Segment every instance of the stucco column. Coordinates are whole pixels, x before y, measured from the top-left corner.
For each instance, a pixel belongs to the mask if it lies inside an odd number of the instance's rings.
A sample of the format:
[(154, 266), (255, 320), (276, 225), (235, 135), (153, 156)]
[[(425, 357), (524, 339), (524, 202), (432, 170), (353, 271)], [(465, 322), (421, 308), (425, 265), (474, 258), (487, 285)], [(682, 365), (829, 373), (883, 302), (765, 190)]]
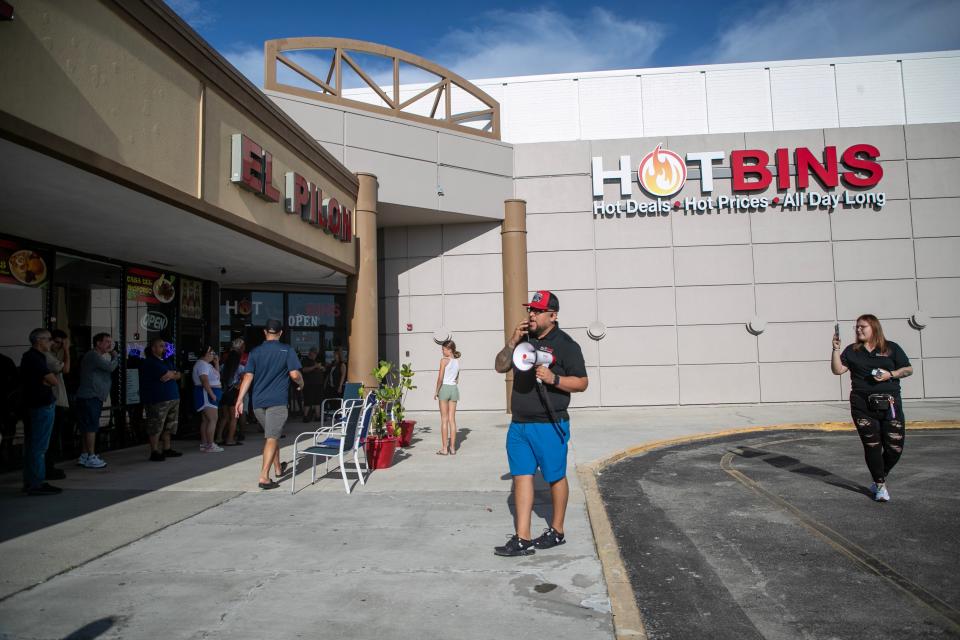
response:
[[(503, 287), (504, 341), (509, 340), (515, 328), (526, 316), (523, 304), (527, 302), (528, 287), (526, 225), (526, 200), (510, 199), (505, 201), (505, 215), (502, 225), (501, 235)], [(505, 387), (507, 412), (511, 411), (510, 403), (513, 379), (512, 369), (506, 376)]]
[(376, 175), (358, 172), (359, 186), (354, 226), (357, 239), (357, 274), (347, 278), (348, 379), (352, 382), (361, 382), (367, 387), (376, 387), (376, 381), (372, 374), (378, 363), (378, 301), (377, 278), (377, 225), (378, 183)]

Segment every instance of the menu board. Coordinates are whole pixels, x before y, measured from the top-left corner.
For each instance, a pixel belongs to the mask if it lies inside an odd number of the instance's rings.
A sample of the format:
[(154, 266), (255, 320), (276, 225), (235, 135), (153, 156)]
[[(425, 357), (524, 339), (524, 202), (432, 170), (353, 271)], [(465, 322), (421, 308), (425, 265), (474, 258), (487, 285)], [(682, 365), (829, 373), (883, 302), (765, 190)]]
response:
[(165, 274), (140, 268), (128, 268), (126, 277), (127, 295), (127, 300), (157, 304), (168, 304), (174, 301), (176, 294), (176, 284), (177, 276)]
[(39, 287), (46, 283), (49, 277), (49, 255), (44, 252), (25, 246), (10, 240), (0, 239), (0, 283), (9, 283), (32, 287)]

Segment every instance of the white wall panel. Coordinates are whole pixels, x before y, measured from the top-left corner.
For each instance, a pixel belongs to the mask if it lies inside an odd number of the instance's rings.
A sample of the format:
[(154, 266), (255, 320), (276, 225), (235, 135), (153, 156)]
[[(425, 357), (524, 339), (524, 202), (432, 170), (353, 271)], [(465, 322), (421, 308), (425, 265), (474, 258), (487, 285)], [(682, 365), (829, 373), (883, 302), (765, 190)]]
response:
[(447, 256), (443, 257), (443, 288), (448, 293), (493, 293), (502, 292), (503, 286), (501, 256), (494, 254), (485, 254), (481, 255)]
[[(960, 334), (960, 318), (932, 318), (930, 322), (921, 333), (922, 349), (922, 354), (924, 358), (960, 357), (960, 342), (955, 337)], [(897, 340), (893, 336), (891, 339)]]
[(834, 74), (833, 67), (827, 63), (818, 65), (789, 67), (774, 67), (770, 69), (773, 107), (773, 125), (776, 130), (832, 128), (839, 126)]
[(442, 296), (436, 295), (429, 296), (414, 296), (401, 299), (400, 321), (402, 323), (400, 330), (405, 331), (405, 323), (409, 322), (413, 324), (415, 331), (424, 331), (432, 333), (444, 325)]
[(600, 374), (601, 399), (603, 406), (662, 405), (677, 404), (679, 400), (679, 390), (678, 371), (676, 366), (641, 366), (639, 367), (603, 367)]
[(912, 242), (908, 240), (865, 240), (837, 242), (833, 245), (836, 280), (863, 280), (909, 278), (914, 277), (914, 255)]
[[(601, 405), (601, 371), (599, 367), (595, 367), (587, 366), (588, 383), (588, 387), (584, 392), (571, 394), (570, 408), (593, 407), (597, 407)], [(576, 430), (573, 437), (576, 438)]]
[(769, 322), (814, 321), (833, 320), (835, 311), (834, 288), (832, 283), (797, 283), (795, 284), (761, 284), (756, 286), (757, 306), (757, 315)]
[(906, 115), (908, 124), (960, 121), (960, 84), (956, 80), (960, 75), (960, 58), (950, 58), (908, 59), (903, 61), (903, 77), (906, 102)]
[(442, 278), (442, 269), (441, 256), (433, 258), (408, 258), (408, 271), (411, 295), (424, 295), (439, 294), (443, 293)]
[(755, 362), (757, 358), (757, 338), (749, 333), (743, 325), (717, 325), (713, 326), (682, 326), (677, 329), (680, 364), (703, 364)]
[(593, 212), (592, 186), (590, 176), (568, 176), (552, 178), (526, 178), (516, 180), (514, 184), (515, 196), (527, 202), (527, 213), (589, 212)]
[(407, 248), (409, 257), (424, 257), (431, 258), (441, 254), (442, 238), (443, 228), (439, 225), (428, 225), (426, 226), (417, 226), (407, 227)]
[(568, 325), (564, 325), (563, 330), (580, 346), (586, 367), (595, 367), (599, 366), (599, 342), (590, 338), (585, 328), (572, 328)]
[(484, 330), (503, 330), (503, 296), (499, 293), (484, 294), (445, 295), (443, 300), (445, 325), (452, 332)]
[(830, 243), (822, 242), (820, 243), (792, 243), (755, 245), (753, 250), (757, 283), (833, 281), (833, 266)]
[[(579, 290), (563, 290), (555, 288), (551, 291), (557, 296), (560, 302), (560, 311), (558, 315), (558, 320), (562, 328), (575, 327), (586, 327), (596, 319), (597, 308), (595, 291), (591, 289)], [(532, 294), (532, 290), (528, 296), (528, 301)]]
[(506, 117), (502, 118), (503, 139), (512, 143), (538, 142), (560, 140), (573, 140), (580, 137), (577, 81), (569, 80), (538, 80), (529, 82), (516, 82), (508, 84), (505, 88), (502, 104), (502, 110)]
[[(915, 237), (960, 236), (960, 198), (934, 198), (932, 199), (918, 199), (910, 202), (910, 207), (912, 211), (913, 233)], [(957, 151), (960, 153), (960, 146)]]
[(840, 400), (842, 393), (840, 379), (831, 373), (829, 360), (820, 362), (797, 362), (765, 363), (760, 365), (761, 402), (784, 402), (830, 400)]
[[(502, 331), (475, 331), (457, 332), (452, 335), (452, 339), (456, 342), (457, 348), (462, 354), (460, 362), (461, 370), (479, 370), (490, 371), (496, 354), (503, 348), (504, 344), (503, 332)], [(435, 345), (435, 360), (431, 366), (435, 369), (438, 369), (441, 356), (441, 348)]]
[(915, 240), (916, 250), (916, 261), (917, 277), (921, 278), (942, 277), (960, 277), (960, 237), (948, 237), (944, 238), (924, 238)]
[(905, 123), (904, 104), (900, 65), (897, 61), (836, 64), (837, 99), (839, 107), (839, 127), (856, 127)]
[(673, 216), (639, 216), (609, 219), (603, 218), (592, 219), (594, 225), (595, 241), (597, 249), (670, 246), (672, 242), (671, 220)]
[[(686, 215), (681, 212), (673, 212), (670, 217), (673, 221), (674, 244), (678, 246), (687, 245), (745, 244), (750, 242), (750, 221), (747, 215), (739, 214), (716, 213), (699, 215), (695, 214)], [(715, 186), (722, 183), (729, 185), (729, 180), (715, 181)], [(691, 196), (699, 198), (699, 191)]]
[(726, 245), (720, 246), (678, 247), (674, 250), (676, 262), (676, 281), (678, 286), (694, 285), (744, 284), (753, 283), (753, 266), (750, 245)]
[(564, 250), (575, 250), (594, 249), (594, 227), (595, 223), (591, 213), (581, 212), (572, 213), (540, 214), (528, 215), (526, 219), (527, 227), (527, 248), (529, 252)]
[(915, 282), (911, 279), (903, 280), (853, 281), (836, 283), (837, 311), (838, 319), (853, 319), (864, 313), (871, 313), (882, 318), (908, 318), (917, 309), (917, 296)]
[(408, 262), (406, 258), (400, 259), (387, 259), (383, 260), (383, 269), (384, 277), (383, 286), (380, 294), (384, 296), (402, 296), (409, 295), (410, 291), (409, 285)]
[(642, 248), (640, 249), (611, 249), (597, 252), (596, 263), (597, 280), (599, 288), (651, 287), (668, 286), (673, 284), (673, 260), (670, 248)]
[(750, 229), (754, 243), (797, 242), (825, 240), (830, 240), (830, 221), (831, 215), (823, 211), (808, 211), (804, 209), (797, 211), (782, 211), (778, 208), (770, 208), (765, 211), (750, 213)]
[(682, 325), (695, 324), (745, 323), (755, 314), (754, 285), (730, 285), (728, 286), (682, 287), (676, 288), (677, 322)]
[[(503, 376), (496, 373), (491, 369), (485, 370), (463, 370), (460, 377), (459, 385), (461, 389), (460, 400), (457, 405), (459, 410), (494, 410), (503, 411), (506, 407)], [(430, 397), (433, 404), (432, 408), (436, 408), (437, 402), (432, 400), (432, 391), (430, 391)], [(435, 381), (436, 372), (432, 376)]]
[(712, 365), (683, 365), (679, 366), (680, 392), (680, 404), (690, 404), (746, 403), (760, 401), (758, 368), (756, 364), (716, 364)]
[(649, 75), (641, 77), (643, 104), (643, 121), (645, 136), (663, 136), (667, 135), (707, 133), (708, 129), (705, 84), (703, 74), (697, 71), (680, 73)]
[(501, 250), (501, 224), (497, 222), (480, 222), (443, 226), (443, 250), (448, 255), (491, 253), (500, 254)]
[(676, 317), (674, 290), (671, 286), (662, 288), (600, 289), (597, 293), (598, 298), (599, 320), (609, 327), (622, 326), (674, 325)]
[(917, 281), (919, 308), (931, 316), (960, 316), (960, 278), (937, 278), (935, 279), (921, 279)]
[(594, 289), (596, 273), (593, 251), (565, 251), (563, 252), (537, 252), (528, 254), (528, 286), (537, 289)]
[(640, 78), (633, 75), (602, 78), (582, 78), (578, 81), (581, 125), (580, 137), (586, 140), (643, 137), (643, 126)]
[(677, 363), (677, 335), (674, 327), (624, 327), (622, 328), (609, 328), (605, 338), (599, 342), (599, 354), (601, 366), (663, 365)]
[(382, 229), (383, 237), (383, 251), (379, 258), (403, 258), (407, 257), (407, 227), (388, 227)]
[(832, 322), (797, 322), (793, 323), (769, 323), (766, 329), (758, 338), (759, 358), (761, 362), (785, 362), (820, 361), (830, 357), (831, 342), (834, 328)]
[(960, 397), (960, 358), (924, 358), (923, 363), (923, 379), (926, 396), (931, 398)]
[(771, 107), (770, 84), (767, 70), (760, 68), (723, 71), (707, 71), (706, 76), (706, 93), (708, 101), (708, 109), (709, 129), (711, 133), (738, 132), (773, 129)]
[(880, 211), (871, 208), (853, 209), (838, 209), (828, 216), (832, 226), (833, 240), (854, 240), (910, 238), (912, 233), (911, 220), (911, 206), (915, 207), (919, 201), (889, 200)]
[(572, 174), (589, 174), (591, 166), (590, 142), (586, 140), (521, 144), (514, 145), (514, 165), (515, 177), (531, 177), (552, 176)]

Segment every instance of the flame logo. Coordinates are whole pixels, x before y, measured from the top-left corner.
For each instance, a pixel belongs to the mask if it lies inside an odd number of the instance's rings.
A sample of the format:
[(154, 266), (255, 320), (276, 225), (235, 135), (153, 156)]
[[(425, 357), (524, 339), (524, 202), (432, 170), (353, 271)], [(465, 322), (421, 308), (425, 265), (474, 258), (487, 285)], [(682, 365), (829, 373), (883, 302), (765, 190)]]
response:
[(670, 196), (680, 191), (686, 181), (686, 165), (682, 158), (673, 151), (661, 149), (662, 145), (658, 144), (656, 148), (642, 159), (637, 170), (638, 182), (645, 191), (656, 197), (665, 197)]

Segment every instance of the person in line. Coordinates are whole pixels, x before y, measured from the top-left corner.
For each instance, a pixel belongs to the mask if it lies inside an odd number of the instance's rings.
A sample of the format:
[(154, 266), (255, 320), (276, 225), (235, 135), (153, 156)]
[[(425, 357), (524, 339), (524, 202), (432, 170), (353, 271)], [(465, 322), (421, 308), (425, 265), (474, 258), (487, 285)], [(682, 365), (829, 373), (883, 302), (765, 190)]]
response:
[(441, 446), (436, 455), (456, 455), (456, 406), (459, 399), (459, 390), (458, 383), (461, 353), (457, 351), (455, 341), (447, 339), (441, 345), (442, 357), (440, 361), (437, 383), (434, 399), (439, 401), (439, 405), (441, 417)]
[(905, 441), (905, 422), (900, 391), (900, 380), (913, 374), (911, 363), (903, 350), (897, 343), (886, 339), (879, 320), (873, 314), (864, 314), (857, 318), (855, 326), (856, 341), (841, 350), (841, 341), (837, 332), (833, 335), (831, 369), (836, 376), (849, 371), (851, 382), (850, 404), (852, 418), (863, 446), (866, 464), (873, 480), (870, 490), (875, 501), (886, 502), (891, 499), (886, 483), (887, 477), (900, 458)]
[(60, 494), (63, 489), (47, 484), (45, 459), (54, 422), (56, 400), (53, 389), (58, 385), (57, 377), (47, 366), (46, 354), (50, 348), (51, 334), (47, 329), (37, 328), (29, 334), (31, 348), (23, 354), (20, 366), (21, 384), (30, 427), (25, 449), (26, 453), (23, 474), (24, 492), (32, 496)]
[[(566, 475), (567, 453), (570, 431), (568, 408), (571, 394), (584, 391), (588, 385), (588, 378), (581, 347), (556, 324), (560, 305), (557, 296), (549, 291), (536, 291), (528, 305), (528, 318), (517, 326), (505, 346), (496, 356), (494, 369), (501, 374), (513, 370), (513, 385), (511, 398), (512, 420), (507, 434), (506, 445), (516, 510), (515, 533), (505, 545), (494, 547), (494, 554), (502, 556), (524, 556), (533, 554), (536, 549), (548, 549), (565, 543), (564, 523), (569, 491)], [(531, 521), (534, 498), (534, 475), (539, 468), (550, 488), (553, 510), (551, 524), (535, 541), (530, 537)], [(521, 341), (528, 341), (535, 349), (552, 353), (554, 364), (521, 371), (513, 366), (512, 353)]]
[(139, 369), (140, 383), (140, 397), (146, 413), (146, 428), (149, 441), (149, 461), (161, 461), (182, 456), (182, 453), (171, 448), (171, 437), (177, 433), (180, 401), (179, 386), (181, 375), (171, 363), (164, 359), (168, 345), (163, 338), (156, 337), (149, 342)]
[(83, 449), (77, 464), (83, 467), (96, 469), (105, 467), (107, 463), (95, 453), (96, 439), (104, 403), (109, 396), (112, 383), (112, 375), (119, 363), (119, 355), (114, 348), (114, 341), (109, 333), (101, 332), (93, 336), (92, 343), (93, 349), (84, 354), (80, 367), (80, 383), (76, 393), (75, 411), (79, 428), (82, 434), (81, 448)]
[(286, 472), (286, 462), (282, 466), (279, 459), (279, 441), (288, 416), (287, 406), (289, 381), (293, 380), (299, 391), (303, 390), (304, 382), (300, 370), (300, 362), (295, 351), (291, 346), (281, 343), (282, 323), (276, 319), (268, 319), (264, 330), (265, 342), (250, 352), (235, 406), (235, 415), (239, 417), (243, 412), (245, 396), (252, 386), (252, 402), (253, 410), (264, 431), (265, 437), (262, 464), (258, 482), (259, 489), (267, 490), (277, 488), (280, 484), (270, 478), (270, 470), (273, 465), (277, 479)]
[(323, 398), (342, 398), (347, 375), (347, 366), (343, 354), (342, 348), (338, 346), (334, 352), (334, 358), (327, 368), (326, 373)]
[(231, 343), (231, 347), (225, 356), (221, 371), (221, 378), (224, 390), (219, 406), (219, 412), (215, 438), (217, 442), (223, 433), (227, 435), (221, 446), (237, 446), (243, 444), (237, 438), (237, 428), (238, 420), (234, 412), (234, 407), (239, 391), (240, 382), (244, 367), (242, 358), (245, 347), (245, 341), (241, 338), (237, 338)]
[(302, 362), (302, 373), (305, 383), (303, 395), (303, 421), (308, 422), (321, 419), (320, 413), (324, 390), (324, 363), (319, 359), (317, 348), (311, 348)]
[(56, 458), (62, 456), (65, 450), (64, 441), (67, 436), (67, 428), (69, 421), (69, 399), (63, 376), (69, 374), (71, 369), (70, 342), (68, 335), (63, 330), (55, 329), (51, 332), (50, 348), (45, 354), (48, 367), (57, 378), (58, 384), (53, 390), (56, 401), (54, 423), (47, 454), (45, 458), (46, 470), (46, 479), (66, 479), (66, 473), (55, 466)]
[(192, 379), (194, 387), (194, 402), (196, 409), (201, 415), (200, 435), (201, 439), (200, 452), (205, 453), (217, 453), (222, 452), (223, 448), (216, 444), (214, 438), (218, 415), (218, 407), (222, 394), (218, 356), (212, 347), (208, 345), (203, 352), (203, 356), (195, 363), (192, 372)]

